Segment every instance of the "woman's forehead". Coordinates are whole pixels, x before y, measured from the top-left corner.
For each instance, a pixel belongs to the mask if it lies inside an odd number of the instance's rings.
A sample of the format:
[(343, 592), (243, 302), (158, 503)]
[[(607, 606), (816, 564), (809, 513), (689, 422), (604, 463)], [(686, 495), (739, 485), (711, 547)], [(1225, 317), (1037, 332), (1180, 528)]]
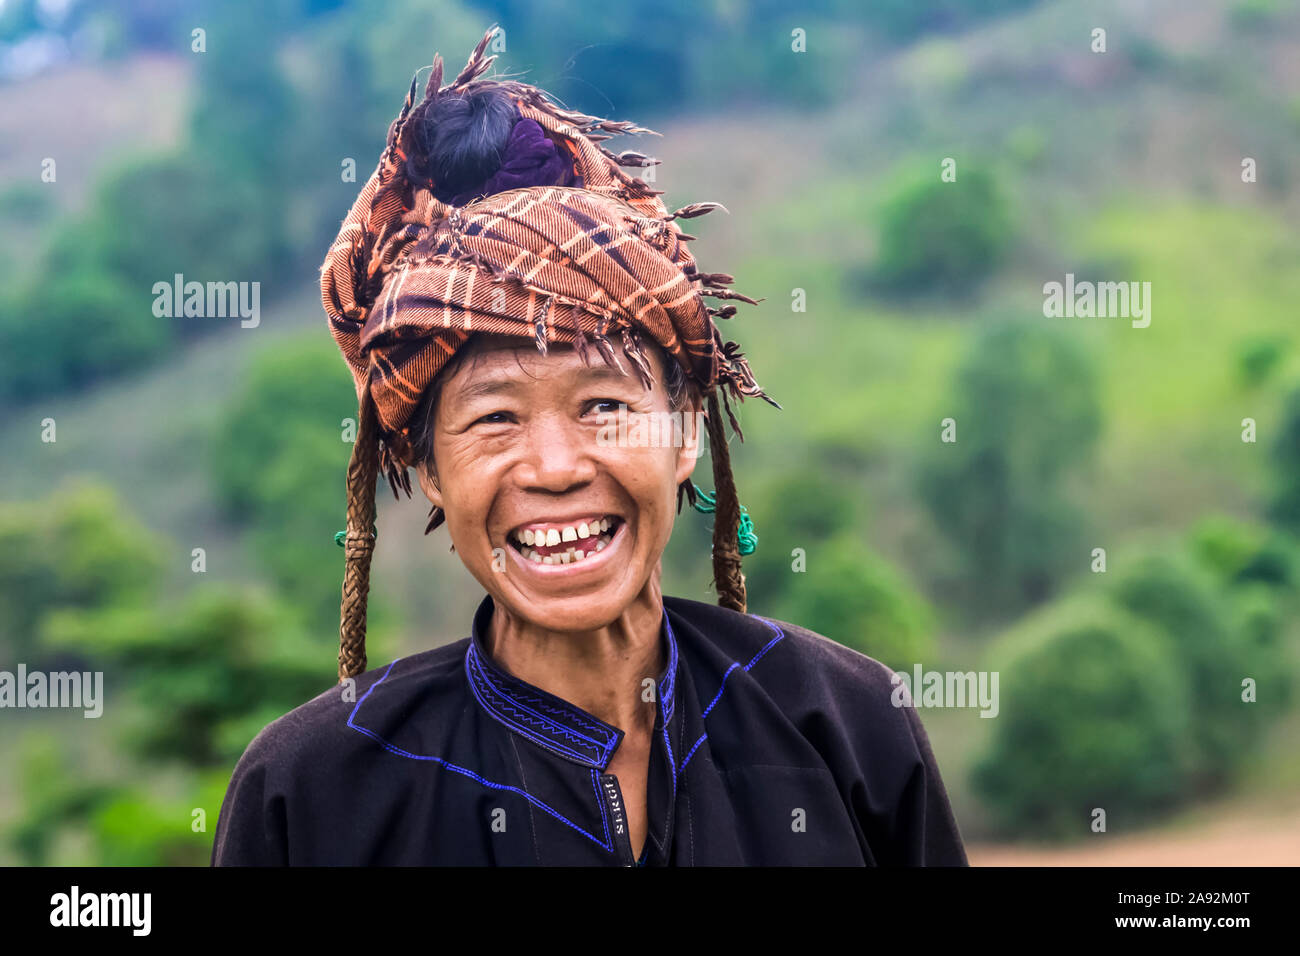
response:
[[(622, 372), (609, 368), (598, 356), (586, 364), (572, 344), (551, 342), (545, 355), (539, 352), (534, 340), (509, 335), (485, 334), (462, 347), (469, 352), (458, 365), (448, 383), (451, 391), (461, 393), (475, 385), (487, 381), (501, 382), (533, 380), (540, 377), (561, 376), (575, 380), (604, 379), (639, 381), (625, 361)], [(658, 356), (648, 358), (660, 374)]]

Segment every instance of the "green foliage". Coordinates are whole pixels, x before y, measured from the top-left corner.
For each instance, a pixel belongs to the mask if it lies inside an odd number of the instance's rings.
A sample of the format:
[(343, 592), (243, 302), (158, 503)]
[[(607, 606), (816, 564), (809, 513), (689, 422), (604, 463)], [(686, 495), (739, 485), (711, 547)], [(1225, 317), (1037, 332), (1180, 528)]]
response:
[(1259, 675), (1262, 661), (1250, 635), (1233, 626), (1232, 612), (1211, 577), (1184, 554), (1155, 552), (1127, 562), (1112, 584), (1111, 595), (1117, 605), (1162, 631), (1174, 650), (1173, 665), (1185, 673), (1183, 679), (1194, 707), (1184, 734), (1194, 749), (1192, 768), (1198, 781), (1210, 788), (1226, 781), (1250, 752), (1263, 729), (1266, 710), (1259, 705), (1242, 702), (1242, 678)]
[[(58, 612), (47, 620), (44, 639), (49, 647), (76, 649), (113, 665), (126, 675), (140, 703), (140, 717), (126, 739), (131, 751), (143, 759), (174, 760), (197, 767), (225, 766), (237, 758), (260, 726), (328, 688), (332, 678), (328, 644), (306, 639), (301, 619), (260, 592), (211, 585), (170, 606), (155, 605)], [(250, 730), (248, 718), (253, 715), (263, 723)]]
[(85, 776), (72, 770), (65, 749), (57, 737), (47, 733), (29, 733), (23, 739), (15, 776), (23, 810), (3, 829), (4, 838), (23, 865), (44, 866), (59, 862), (51, 859), (56, 837), (68, 826), (84, 820), (113, 797), (113, 788), (106, 784), (87, 780)]
[(910, 38), (930, 32), (953, 32), (970, 27), (986, 19), (992, 19), (1034, 5), (1038, 0), (931, 0), (925, 3), (917, 3), (912, 0), (877, 0), (861, 10), (871, 24), (889, 36), (900, 39)]
[(55, 206), (51, 191), (50, 184), (26, 183), (15, 183), (0, 190), (0, 218), (10, 223), (25, 225), (35, 224), (51, 214)]
[[(148, 793), (138, 785), (88, 779), (59, 739), (44, 733), (33, 733), (24, 738), (18, 776), (22, 801), (21, 813), (3, 829), (4, 840), (24, 866), (71, 865), (188, 866), (206, 865), (211, 856), (212, 836), (229, 775), (222, 772), (199, 774), (187, 779), (182, 796), (170, 800)], [(82, 838), (74, 858), (58, 847), (71, 834)]]
[(1282, 4), (1277, 0), (1235, 0), (1229, 12), (1229, 21), (1233, 27), (1244, 32), (1266, 30), (1277, 20), (1282, 11)]
[(90, 822), (101, 858), (114, 860), (115, 865), (143, 867), (201, 865), (211, 850), (211, 834), (195, 834), (191, 829), (190, 808), (181, 803), (160, 801), (138, 788), (123, 788), (96, 810)]
[(268, 194), (272, 183), (236, 176), (211, 157), (182, 152), (135, 159), (108, 172), (96, 188), (89, 222), (70, 224), (55, 237), (50, 257), (51, 262), (91, 260), (117, 275), (134, 291), (137, 308), (155, 325), (165, 326), (176, 321), (152, 317), (153, 284), (171, 281), (176, 273), (183, 274), (187, 281), (256, 281), (272, 286), (286, 260), (282, 203)]
[(243, 181), (258, 187), (261, 201), (281, 210), (284, 193), (276, 188), (279, 175), (286, 172), (283, 158), (297, 105), (292, 90), (282, 73), (277, 56), (293, 24), (295, 0), (262, 0), (257, 4), (234, 3), (217, 5), (203, 20), (207, 50), (198, 59), (197, 97), (190, 118), (190, 140), (196, 155), (203, 155), (203, 166), (218, 173), (220, 184)]
[[(873, 23), (871, 12), (847, 0), (814, 0), (801, 6), (799, 18), (790, 18), (787, 10), (772, 4), (700, 4), (685, 0), (663, 0), (651, 10), (636, 12), (610, 6), (594, 8), (583, 0), (551, 0), (541, 3), (513, 0), (492, 0), (484, 5), (508, 31), (505, 69), (528, 71), (527, 81), (539, 84), (571, 107), (618, 118), (633, 118), (682, 103), (693, 109), (732, 105), (745, 98), (757, 103), (820, 104), (841, 93), (845, 74), (853, 68)], [(793, 28), (806, 30), (807, 52), (792, 55)], [(565, 43), (554, 42), (554, 24), (570, 24)]]
[(1191, 552), (1202, 566), (1211, 571), (1223, 586), (1230, 588), (1258, 583), (1286, 592), (1300, 590), (1300, 543), (1290, 536), (1275, 529), (1249, 524), (1221, 515), (1209, 515), (1200, 519), (1189, 532), (1188, 539)]
[(1188, 537), (1190, 553), (1212, 574), (1229, 601), (1231, 644), (1241, 650), (1240, 668), (1243, 676), (1256, 681), (1259, 703), (1275, 714), (1292, 703), (1296, 695), (1297, 665), (1287, 647), (1287, 636), (1300, 599), (1300, 541), (1277, 529), (1246, 524), (1221, 516), (1209, 516), (1196, 523)]
[(1271, 451), (1274, 479), (1274, 489), (1269, 508), (1269, 517), (1278, 525), (1294, 535), (1300, 535), (1300, 388), (1295, 388), (1286, 395), (1281, 425)]
[(1096, 374), (1087, 355), (1065, 334), (1041, 324), (1004, 322), (980, 331), (958, 371), (952, 395), (937, 418), (956, 420), (956, 441), (931, 443), (919, 460), (917, 488), (940, 533), (954, 545), (962, 561), (960, 575), (966, 604), (983, 612), (1011, 613), (1049, 597), (1070, 572), (1082, 566), (1084, 518), (1065, 490), (1070, 472), (1089, 463), (1101, 428)]
[(866, 542), (863, 508), (853, 493), (852, 478), (822, 463), (770, 482), (748, 502), (760, 538), (757, 551), (745, 559), (746, 584), (751, 606), (772, 616), (795, 622), (895, 667), (904, 667), (925, 659), (932, 651), (932, 614), (926, 601), (902, 575), (872, 551)]
[(1288, 350), (1290, 343), (1280, 335), (1279, 336), (1254, 337), (1242, 343), (1238, 352), (1238, 375), (1243, 384), (1249, 387), (1256, 387), (1265, 383), (1276, 369)]
[[(295, 442), (317, 449), (321, 438), (331, 439), (328, 475), (339, 478), (349, 458), (351, 446), (342, 440), (345, 419), (356, 419), (356, 395), (346, 368), (332, 339), (314, 332), (293, 338), (255, 358), (245, 374), (238, 393), (220, 421), (213, 442), (212, 474), (221, 500), (234, 517), (275, 519), (274, 512), (293, 496), (308, 490), (300, 481), (270, 481), (267, 476), (279, 457), (296, 458)], [(342, 506), (338, 499), (342, 479), (328, 494), (336, 518)]]
[(6, 658), (31, 664), (48, 651), (37, 642), (43, 620), (60, 609), (97, 607), (147, 599), (161, 564), (162, 544), (135, 521), (125, 516), (117, 494), (104, 485), (86, 482), (68, 482), (41, 502), (0, 503), (0, 652)]
[(1001, 266), (1011, 245), (1013, 227), (1008, 202), (990, 170), (959, 165), (955, 182), (942, 182), (937, 166), (929, 164), (916, 170), (898, 187), (881, 210), (879, 250), (872, 281), (885, 290), (906, 294), (934, 292), (966, 296), (972, 287), (982, 284)]
[[(972, 781), (1004, 829), (1047, 836), (1083, 832), (1089, 807), (1121, 807), (1138, 818), (1223, 789), (1258, 751), (1266, 724), (1284, 712), (1294, 697), (1295, 666), (1285, 643), (1286, 618), (1295, 608), (1295, 543), (1263, 529), (1218, 516), (1199, 522), (1181, 546), (1164, 546), (1119, 556), (1115, 576), (1051, 605), (993, 645), (989, 656), (1001, 666), (1004, 706), (989, 746), (975, 766)], [(1244, 678), (1256, 681), (1257, 700), (1242, 701)]]
[(1154, 629), (1094, 595), (1056, 605), (995, 645), (989, 655), (1000, 675), (1001, 708), (990, 747), (975, 763), (971, 781), (1006, 834), (1064, 836), (1087, 834), (1094, 807), (1107, 810), (1109, 828), (1131, 829), (1135, 822), (1175, 803), (1186, 780), (1187, 757), (1182, 740), (1193, 708), (1168, 641)]
[(343, 440), (343, 420), (356, 418), (356, 397), (350, 379), (331, 338), (313, 333), (262, 356), (250, 369), (245, 384), (219, 424), (213, 446), (212, 473), (219, 496), (233, 521), (252, 530), (252, 545), (283, 591), (312, 615), (311, 621), (320, 629), (337, 627), (339, 590), (344, 564), (343, 551), (332, 542), (334, 533), (346, 526), (345, 474), (352, 446)]
[(744, 560), (747, 591), (767, 607), (774, 608), (801, 579), (792, 569), (793, 550), (800, 547), (807, 552), (843, 533), (863, 530), (861, 508), (845, 478), (831, 474), (824, 468), (814, 467), (800, 472), (786, 475), (764, 485), (753, 498), (741, 498), (755, 518), (759, 548)]
[[(60, 862), (141, 865), (203, 864), (207, 860), (212, 838), (193, 811), (202, 808), (214, 827), (228, 769), (261, 728), (333, 684), (333, 631), (323, 640), (309, 640), (301, 611), (274, 600), (266, 591), (224, 584), (201, 587), (165, 602), (157, 597), (163, 547), (137, 526), (105, 488), (78, 483), (43, 500), (0, 507), (0, 562), (0, 621), (4, 655), (29, 662), (73, 655), (106, 672), (113, 706), (103, 726), (113, 728), (112, 753), (133, 758), (108, 775), (71, 768), (75, 758), (49, 737), (30, 735), (19, 771), (21, 810), (3, 835), (8, 846), (25, 864)], [(141, 762), (166, 761), (180, 774), (182, 796), (171, 800), (127, 782)], [(79, 840), (81, 859), (55, 859), (65, 838)]]
[(851, 533), (843, 533), (807, 550), (807, 570), (796, 575), (781, 606), (781, 618), (795, 622), (878, 660), (894, 669), (904, 669), (929, 658), (933, 651), (931, 610), (922, 597), (891, 567), (867, 548), (859, 537)]
[[(92, 263), (41, 275), (40, 280), (26, 283), (0, 315), (0, 348), (7, 357), (0, 374), (0, 396), (17, 402), (85, 387), (106, 376), (141, 367), (167, 350), (170, 340), (170, 328), (152, 316), (143, 288), (137, 294), (115, 274)], [(79, 257), (62, 261), (83, 262)]]

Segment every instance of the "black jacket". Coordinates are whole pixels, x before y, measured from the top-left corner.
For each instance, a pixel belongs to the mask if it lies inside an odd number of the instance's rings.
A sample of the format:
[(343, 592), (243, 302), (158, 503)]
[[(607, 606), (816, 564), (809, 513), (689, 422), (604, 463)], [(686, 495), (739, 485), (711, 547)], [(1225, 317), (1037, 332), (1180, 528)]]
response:
[(648, 834), (641, 860), (633, 859), (616, 778), (603, 773), (624, 733), (575, 706), (506, 673), (488, 658), (482, 642), (494, 605), (487, 596), (474, 617), (472, 637), (375, 668), (356, 678), (355, 698), (337, 686), (268, 725), (253, 740), (235, 768), (220, 814), (211, 862), (218, 865), (966, 865), (963, 845), (925, 732), (914, 709), (891, 704), (891, 671), (880, 663), (801, 627), (686, 599), (664, 598), (667, 668), (658, 683), (658, 709), (648, 775)]

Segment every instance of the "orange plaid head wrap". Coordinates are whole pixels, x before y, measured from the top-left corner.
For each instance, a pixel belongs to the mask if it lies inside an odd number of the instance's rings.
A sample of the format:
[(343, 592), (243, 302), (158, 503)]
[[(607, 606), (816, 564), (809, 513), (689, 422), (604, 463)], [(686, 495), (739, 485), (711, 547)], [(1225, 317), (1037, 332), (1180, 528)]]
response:
[[(483, 55), (496, 26), (484, 35), (456, 80), (444, 88), (442, 56), (435, 56), (422, 102), (415, 103), (416, 79), (388, 133), (386, 149), (341, 227), (321, 269), (322, 300), (332, 332), (352, 373), (360, 404), (359, 429), (348, 477), (348, 520), (339, 677), (365, 670), (364, 635), (376, 474), (382, 469), (394, 493), (411, 491), (407, 468), (415, 465), (410, 421), (425, 391), (453, 355), (475, 332), (517, 335), (534, 341), (543, 354), (553, 342), (571, 344), (586, 362), (593, 351), (608, 365), (620, 367), (612, 342), (617, 341), (632, 368), (651, 389), (654, 381), (642, 347), (645, 335), (659, 343), (705, 394), (717, 499), (714, 560), (720, 603), (744, 611), (744, 586), (735, 541), (739, 518), (717, 398), (743, 441), (727, 398), (759, 397), (776, 405), (760, 388), (736, 343), (724, 341), (713, 319), (734, 316), (735, 305), (710, 306), (707, 298), (756, 301), (729, 289), (731, 275), (700, 272), (675, 221), (721, 208), (715, 203), (696, 203), (668, 214), (656, 190), (620, 167), (655, 165), (657, 161), (628, 150), (616, 156), (599, 143), (614, 134), (652, 131), (559, 108), (536, 86), (481, 77), (496, 57)], [(536, 141), (553, 156), (539, 183), (492, 193), (493, 182), (511, 182), (509, 169), (494, 177), (477, 193), (434, 182), (428, 152), (429, 116), (444, 99), (486, 93), (509, 97), (517, 123), (533, 121)]]

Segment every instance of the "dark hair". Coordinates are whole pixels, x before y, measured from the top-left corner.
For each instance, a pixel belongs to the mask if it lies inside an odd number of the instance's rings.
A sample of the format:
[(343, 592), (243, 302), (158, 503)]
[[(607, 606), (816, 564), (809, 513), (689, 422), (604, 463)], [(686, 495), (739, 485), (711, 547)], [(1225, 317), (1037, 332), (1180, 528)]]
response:
[(418, 178), (433, 179), (435, 196), (445, 203), (458, 194), (481, 186), (500, 169), (503, 151), (515, 124), (521, 118), (518, 110), (505, 91), (492, 85), (486, 85), (460, 95), (440, 96), (420, 118), (415, 130), (422, 150), (408, 159), (407, 169)]

